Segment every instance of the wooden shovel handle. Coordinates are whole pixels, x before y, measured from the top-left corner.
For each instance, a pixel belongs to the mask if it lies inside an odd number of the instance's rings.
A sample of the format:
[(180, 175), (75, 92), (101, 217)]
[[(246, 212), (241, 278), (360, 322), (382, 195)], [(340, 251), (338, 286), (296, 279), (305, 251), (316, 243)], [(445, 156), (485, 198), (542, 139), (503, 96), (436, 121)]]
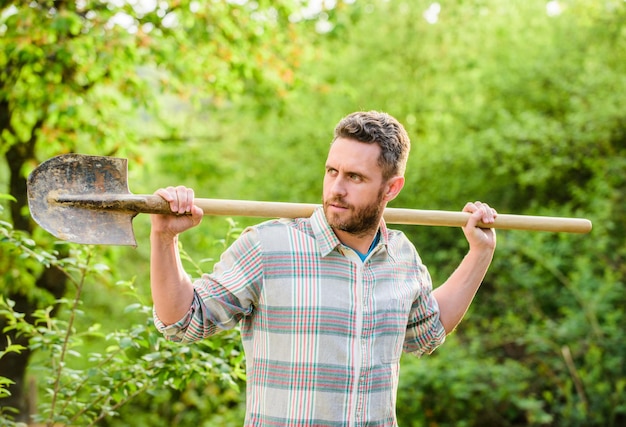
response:
[[(238, 200), (196, 198), (195, 204), (203, 209), (205, 215), (239, 216), (271, 218), (286, 218), (309, 217), (318, 205), (313, 204)], [(158, 195), (111, 194), (104, 195), (51, 195), (51, 199), (56, 203), (62, 203), (90, 209), (122, 211), (131, 213), (172, 214), (169, 204)], [(580, 233), (588, 233), (592, 228), (592, 224), (588, 219), (503, 214), (499, 214), (493, 224), (478, 224), (485, 228), (489, 228)], [(468, 220), (470, 213), (433, 210), (422, 210), (399, 208), (387, 208), (384, 213), (385, 221), (391, 224), (398, 224), (444, 226), (464, 226)]]
[[(203, 209), (205, 215), (216, 215), (262, 217), (270, 218), (279, 217), (289, 218), (308, 217), (318, 205), (310, 204), (216, 199), (196, 199), (196, 204)], [(588, 219), (499, 214), (493, 224), (480, 224), (486, 228), (513, 229), (558, 232), (587, 233), (593, 228), (591, 223)], [(385, 221), (391, 224), (428, 225), (435, 226), (464, 226), (468, 221), (470, 214), (465, 212), (457, 212), (433, 210), (422, 210), (399, 208), (387, 208), (384, 213)]]

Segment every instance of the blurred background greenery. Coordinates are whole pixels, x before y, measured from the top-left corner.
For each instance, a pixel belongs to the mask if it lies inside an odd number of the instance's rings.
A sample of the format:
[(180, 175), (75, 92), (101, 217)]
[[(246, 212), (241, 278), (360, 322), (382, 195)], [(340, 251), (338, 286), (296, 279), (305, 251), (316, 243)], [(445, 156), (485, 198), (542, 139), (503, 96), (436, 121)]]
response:
[[(626, 424), (625, 326), (626, 184), (626, 2), (622, 0), (456, 0), (437, 2), (418, 0), (269, 1), (111, 0), (52, 1), (0, 2), (0, 278), (0, 426), (26, 422), (113, 426), (240, 426), (244, 417), (245, 363), (236, 330), (191, 346), (164, 343), (151, 325), (148, 267), (149, 217), (141, 215), (133, 221), (139, 247), (83, 247), (59, 242), (31, 221), (26, 200), (26, 177), (41, 162), (57, 154), (72, 152), (129, 158), (129, 186), (133, 193), (151, 193), (161, 185), (186, 184), (202, 197), (318, 203), (324, 162), (335, 122), (352, 111), (374, 109), (389, 112), (405, 124), (413, 143), (404, 190), (392, 206), (459, 211), (467, 200), (485, 200), (503, 213), (590, 218), (595, 228), (587, 235), (500, 230), (496, 258), (463, 324), (434, 355), (418, 359), (403, 357), (397, 414), (401, 426), (617, 426)], [(206, 217), (201, 227), (181, 238), (191, 275), (207, 270), (241, 228), (259, 219)], [(401, 226), (415, 244), (438, 286), (450, 273), (467, 249), (460, 229)]]

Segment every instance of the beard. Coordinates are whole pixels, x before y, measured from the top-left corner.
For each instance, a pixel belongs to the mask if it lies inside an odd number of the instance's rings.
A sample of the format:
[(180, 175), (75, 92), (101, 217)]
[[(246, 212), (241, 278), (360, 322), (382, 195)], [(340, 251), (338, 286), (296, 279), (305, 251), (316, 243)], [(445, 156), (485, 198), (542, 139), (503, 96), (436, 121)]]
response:
[[(382, 202), (383, 198), (383, 189), (381, 188), (375, 202), (362, 207), (358, 207), (345, 203), (342, 198), (334, 198), (324, 201), (323, 206), (325, 215), (331, 228), (343, 231), (354, 235), (361, 236), (366, 235), (371, 232), (375, 232), (379, 227), (384, 207)], [(343, 218), (339, 215), (329, 213), (328, 209), (331, 204), (337, 205), (349, 209), (346, 213), (347, 217)]]

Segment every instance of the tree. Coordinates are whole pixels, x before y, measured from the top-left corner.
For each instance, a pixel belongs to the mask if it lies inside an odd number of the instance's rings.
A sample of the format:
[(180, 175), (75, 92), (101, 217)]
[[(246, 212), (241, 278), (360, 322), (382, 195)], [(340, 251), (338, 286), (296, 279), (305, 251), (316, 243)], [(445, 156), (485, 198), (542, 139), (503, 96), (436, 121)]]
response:
[[(166, 120), (161, 103), (166, 94), (187, 109), (197, 105), (215, 105), (244, 94), (263, 96), (284, 90), (292, 84), (292, 72), (302, 51), (303, 38), (296, 25), (289, 22), (295, 4), (289, 1), (263, 2), (198, 2), (186, 0), (149, 3), (138, 2), (64, 1), (43, 0), (2, 2), (0, 22), (0, 150), (8, 168), (7, 191), (16, 200), (10, 204), (10, 219), (15, 230), (32, 234), (44, 246), (51, 244), (49, 238), (38, 232), (27, 211), (26, 176), (39, 161), (60, 153), (77, 151), (127, 155), (141, 162), (141, 146), (151, 138), (179, 138), (184, 125)], [(38, 307), (63, 297), (66, 287), (65, 279), (57, 268), (37, 265), (6, 250), (0, 263), (5, 298), (15, 301), (15, 310), (32, 315)], [(17, 407), (23, 420), (27, 415), (22, 377), (31, 352), (5, 354), (0, 367), (0, 377), (13, 378), (12, 395), (2, 400), (2, 405)], [(9, 344), (25, 345), (24, 338), (9, 332), (0, 345), (0, 350)], [(133, 121), (146, 115), (151, 118), (149, 133), (132, 126)], [(0, 331), (7, 325), (0, 318)]]

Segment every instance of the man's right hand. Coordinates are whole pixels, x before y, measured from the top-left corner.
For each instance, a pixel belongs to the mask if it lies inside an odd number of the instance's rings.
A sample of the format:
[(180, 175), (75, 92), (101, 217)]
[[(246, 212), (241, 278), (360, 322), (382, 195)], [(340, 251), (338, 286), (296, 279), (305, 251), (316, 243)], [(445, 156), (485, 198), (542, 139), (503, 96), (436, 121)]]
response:
[(168, 202), (172, 211), (173, 215), (151, 215), (152, 231), (153, 237), (158, 237), (163, 241), (172, 240), (179, 234), (193, 227), (197, 226), (201, 222), (203, 215), (203, 210), (194, 204), (194, 190), (183, 186), (171, 187), (158, 189), (154, 194), (158, 195)]

